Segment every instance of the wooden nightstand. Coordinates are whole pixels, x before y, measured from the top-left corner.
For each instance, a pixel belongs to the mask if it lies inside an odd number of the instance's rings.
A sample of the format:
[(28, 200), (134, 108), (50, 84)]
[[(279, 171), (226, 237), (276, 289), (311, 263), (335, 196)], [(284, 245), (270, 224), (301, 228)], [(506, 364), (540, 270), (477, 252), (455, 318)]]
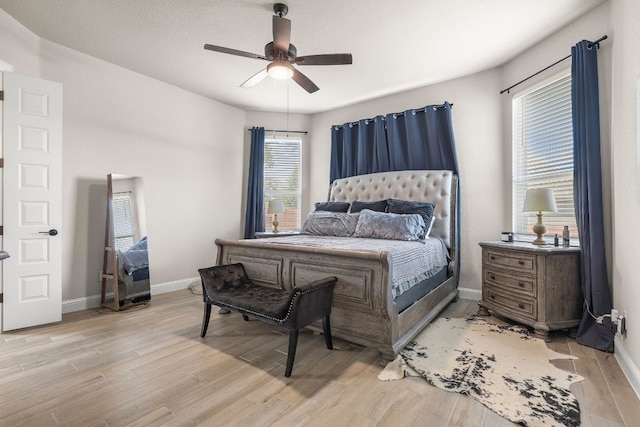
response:
[(577, 326), (582, 316), (583, 299), (580, 283), (580, 249), (576, 247), (537, 246), (530, 243), (520, 242), (482, 242), (482, 300), (479, 304), (478, 315), (489, 315), (489, 310), (503, 316), (534, 328), (534, 335), (546, 340), (550, 330), (570, 328)]
[(289, 230), (283, 230), (276, 233), (272, 232), (273, 231), (257, 232), (255, 233), (256, 239), (265, 238), (276, 237), (291, 236), (300, 234), (300, 232), (299, 231)]

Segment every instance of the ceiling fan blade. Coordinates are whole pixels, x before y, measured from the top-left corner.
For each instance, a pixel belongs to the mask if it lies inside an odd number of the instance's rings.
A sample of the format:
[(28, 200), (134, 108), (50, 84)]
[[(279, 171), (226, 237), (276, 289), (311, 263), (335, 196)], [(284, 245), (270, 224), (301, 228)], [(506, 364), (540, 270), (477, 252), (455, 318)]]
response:
[(267, 58), (261, 55), (229, 48), (209, 44), (205, 44), (204, 49), (218, 52), (223, 53), (246, 57), (256, 59), (268, 60)]
[(272, 20), (273, 26), (273, 37), (275, 48), (285, 53), (285, 56), (289, 49), (291, 29), (291, 21), (285, 18), (274, 15)]
[(319, 55), (300, 56), (295, 59), (295, 63), (299, 65), (343, 65), (352, 64), (352, 54), (323, 54)]
[(294, 72), (292, 79), (309, 93), (313, 93), (320, 89), (307, 77), (296, 69), (292, 67)]
[(260, 82), (268, 76), (267, 70), (266, 68), (261, 70), (252, 76), (240, 85), (240, 87), (245, 88), (249, 88), (254, 86), (258, 83)]

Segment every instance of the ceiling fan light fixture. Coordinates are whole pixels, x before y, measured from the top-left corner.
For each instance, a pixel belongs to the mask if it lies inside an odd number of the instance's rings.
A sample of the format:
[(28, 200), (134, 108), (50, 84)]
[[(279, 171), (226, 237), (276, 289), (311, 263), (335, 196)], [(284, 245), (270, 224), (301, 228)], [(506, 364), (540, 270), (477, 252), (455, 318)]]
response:
[(267, 66), (267, 71), (270, 77), (275, 79), (282, 80), (290, 79), (294, 73), (293, 69), (289, 63), (285, 61), (275, 61)]

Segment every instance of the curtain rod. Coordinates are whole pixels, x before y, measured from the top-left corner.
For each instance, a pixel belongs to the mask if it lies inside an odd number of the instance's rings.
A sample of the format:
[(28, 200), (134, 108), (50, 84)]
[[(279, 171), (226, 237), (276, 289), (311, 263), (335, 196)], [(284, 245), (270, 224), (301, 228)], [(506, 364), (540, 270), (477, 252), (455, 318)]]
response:
[[(265, 132), (284, 133), (295, 133), (308, 134), (308, 131), (289, 130), (277, 130), (265, 129)], [(246, 129), (249, 131), (251, 131), (251, 129)]]
[[(421, 108), (413, 109), (414, 112), (426, 111), (427, 108), (434, 108), (432, 109), (445, 108), (445, 103), (437, 105), (429, 105)], [(406, 112), (399, 112), (397, 113), (388, 113), (387, 115), (404, 116)], [(358, 124), (359, 120), (355, 122), (344, 123), (351, 126)], [(371, 121), (375, 119), (375, 118), (360, 119), (366, 122)], [(337, 129), (345, 125), (333, 125), (330, 127), (334, 127)], [(453, 107), (454, 103), (449, 103), (449, 107)], [(381, 117), (384, 120), (386, 120), (386, 115)]]
[[(536, 76), (539, 74), (571, 57), (571, 54), (565, 57), (542, 69), (537, 72), (514, 84), (507, 88), (500, 91), (500, 95), (506, 92), (509, 93), (510, 89), (511, 89)], [(601, 41), (606, 40), (609, 36), (605, 35), (595, 41), (588, 44), (587, 47), (590, 48), (594, 46), (599, 49)]]

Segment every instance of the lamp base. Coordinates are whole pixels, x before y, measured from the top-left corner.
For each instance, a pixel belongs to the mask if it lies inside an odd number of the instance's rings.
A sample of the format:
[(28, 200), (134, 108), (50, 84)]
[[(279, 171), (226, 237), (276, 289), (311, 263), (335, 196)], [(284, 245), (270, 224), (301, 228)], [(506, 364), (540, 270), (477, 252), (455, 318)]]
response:
[(274, 214), (272, 223), (273, 225), (272, 233), (277, 233), (279, 232), (278, 228), (279, 222), (277, 218), (277, 214)]
[(543, 240), (541, 235), (539, 235), (532, 243), (532, 244), (537, 245), (543, 245), (548, 244)]
[(545, 245), (546, 243), (543, 239), (543, 234), (547, 231), (546, 227), (542, 222), (542, 214), (540, 211), (537, 215), (537, 222), (533, 227), (533, 232), (536, 233), (537, 237), (532, 243), (532, 244), (537, 245)]

